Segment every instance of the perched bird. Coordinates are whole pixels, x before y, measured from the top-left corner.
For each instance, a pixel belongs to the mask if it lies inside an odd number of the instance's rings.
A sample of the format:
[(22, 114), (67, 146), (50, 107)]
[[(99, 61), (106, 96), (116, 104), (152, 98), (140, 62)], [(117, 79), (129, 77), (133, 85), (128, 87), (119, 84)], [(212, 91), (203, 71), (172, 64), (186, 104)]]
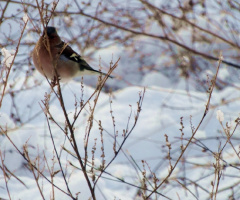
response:
[[(49, 79), (54, 80), (58, 75), (61, 80), (67, 80), (77, 76), (80, 76), (90, 74), (99, 74), (108, 75), (105, 73), (101, 72), (94, 69), (77, 53), (69, 46), (64, 42), (62, 41), (57, 32), (55, 27), (46, 27), (46, 30), (44, 30), (42, 35), (38, 41), (33, 51), (33, 56), (32, 54), (34, 64), (37, 70), (43, 75)], [(108, 76), (112, 78), (112, 76)]]

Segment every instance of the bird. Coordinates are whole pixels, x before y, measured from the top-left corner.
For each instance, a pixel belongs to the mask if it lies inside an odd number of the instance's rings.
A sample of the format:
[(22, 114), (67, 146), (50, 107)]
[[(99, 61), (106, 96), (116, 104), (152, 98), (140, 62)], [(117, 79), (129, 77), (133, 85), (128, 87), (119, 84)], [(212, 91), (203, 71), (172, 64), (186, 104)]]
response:
[(66, 43), (61, 39), (57, 32), (56, 28), (51, 26), (47, 26), (42, 35), (39, 39), (34, 48), (32, 56), (33, 62), (37, 70), (44, 76), (49, 79), (54, 80), (58, 77), (62, 80), (68, 80), (78, 76), (88, 75), (95, 74), (101, 74), (113, 78), (113, 76), (107, 74), (100, 71), (94, 69), (76, 52)]

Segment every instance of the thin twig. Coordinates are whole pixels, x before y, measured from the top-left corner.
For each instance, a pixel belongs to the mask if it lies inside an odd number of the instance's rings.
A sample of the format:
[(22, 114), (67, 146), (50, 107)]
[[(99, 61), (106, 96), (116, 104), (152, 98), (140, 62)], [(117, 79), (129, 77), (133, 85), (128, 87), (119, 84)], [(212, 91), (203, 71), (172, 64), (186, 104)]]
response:
[(27, 25), (27, 23), (24, 23), (24, 25), (19, 38), (17, 45), (16, 50), (13, 57), (11, 65), (8, 67), (6, 76), (4, 85), (2, 95), (1, 93), (0, 104), (0, 109), (2, 105), (2, 102), (5, 92), (8, 81), (9, 76), (13, 65), (16, 57), (17, 56), (20, 44), (21, 41), (23, 36), (24, 31)]
[(211, 97), (212, 97), (213, 90), (215, 86), (216, 81), (219, 69), (222, 62), (222, 57), (220, 56), (217, 68), (216, 73), (212, 81), (212, 84), (209, 91), (209, 97), (207, 101), (206, 107), (202, 117), (199, 123), (186, 145), (182, 150), (180, 155), (174, 165), (171, 169), (169, 173), (163, 180), (147, 197), (148, 198), (156, 191), (166, 182), (173, 172), (177, 165), (181, 159), (186, 150), (194, 138), (203, 121), (207, 114), (209, 109)]
[(0, 156), (2, 165), (2, 169), (4, 177), (4, 179), (7, 191), (9, 198), (11, 200), (10, 192), (8, 186), (7, 181), (8, 183), (7, 178), (7, 174), (5, 170), (5, 167), (2, 155), (2, 151), (0, 151)]

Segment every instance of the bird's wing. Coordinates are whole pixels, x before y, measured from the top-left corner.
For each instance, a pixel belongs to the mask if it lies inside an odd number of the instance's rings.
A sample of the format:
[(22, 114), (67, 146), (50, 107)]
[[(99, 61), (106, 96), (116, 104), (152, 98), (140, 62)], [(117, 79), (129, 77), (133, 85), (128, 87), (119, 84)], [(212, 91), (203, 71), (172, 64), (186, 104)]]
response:
[[(64, 42), (63, 42), (56, 46), (56, 47), (60, 49), (60, 51), (59, 53), (68, 59), (75, 62), (79, 64), (79, 67), (80, 71), (88, 70), (94, 72), (100, 73), (104, 75), (107, 75), (107, 74), (94, 69), (77, 53), (68, 45)], [(113, 76), (108, 75), (109, 77), (113, 78)]]
[(80, 70), (85, 70), (85, 69), (98, 72), (91, 67), (90, 66), (80, 55), (73, 50), (70, 46), (63, 42), (61, 44), (57, 45), (57, 48), (61, 49), (60, 50), (61, 55), (65, 56), (68, 59), (75, 62), (79, 63), (79, 66)]

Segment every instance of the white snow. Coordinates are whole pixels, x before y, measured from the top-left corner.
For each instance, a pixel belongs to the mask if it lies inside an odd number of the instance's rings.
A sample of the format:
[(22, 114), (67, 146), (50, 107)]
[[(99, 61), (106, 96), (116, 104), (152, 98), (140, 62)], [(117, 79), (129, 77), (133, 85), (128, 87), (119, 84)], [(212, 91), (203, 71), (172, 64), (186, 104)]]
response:
[(27, 23), (29, 19), (27, 13), (25, 13), (23, 17), (24, 24), (25, 23)]
[[(147, 87), (140, 116), (136, 126), (124, 145), (123, 149), (127, 154), (120, 153), (116, 160), (111, 164), (107, 171), (116, 177), (115, 178), (103, 173), (104, 177), (110, 178), (116, 181), (101, 178), (95, 193), (99, 199), (103, 199), (101, 192), (109, 199), (117, 198), (121, 199), (132, 199), (136, 193), (136, 188), (117, 181), (118, 178), (139, 186), (141, 173), (131, 159), (132, 157), (141, 170), (143, 166), (141, 160), (145, 160), (152, 169), (158, 177), (164, 178), (169, 173), (169, 161), (165, 158), (167, 154), (166, 140), (164, 135), (167, 134), (171, 148), (172, 166), (181, 152), (181, 143), (186, 144), (186, 140), (181, 140), (180, 123), (180, 117), (183, 117), (184, 131), (184, 139), (192, 136), (192, 129), (190, 123), (196, 128), (203, 114), (207, 100), (207, 94), (194, 91), (188, 92), (182, 90), (163, 88), (157, 85), (153, 78), (157, 75), (153, 74), (145, 79), (145, 83), (153, 87)], [(51, 91), (48, 83), (43, 79), (41, 85), (34, 88), (20, 92), (16, 97), (16, 108), (24, 124), (18, 128), (10, 117), (11, 113), (12, 100), (8, 93), (4, 98), (0, 116), (1, 127), (5, 127), (13, 143), (22, 151), (24, 145), (28, 150), (30, 158), (39, 165), (46, 177), (50, 178), (46, 163), (50, 166), (54, 166), (54, 171), (60, 170), (54, 151), (46, 119), (41, 110), (42, 101), (46, 92)], [(32, 174), (24, 166), (28, 164), (17, 151), (7, 137), (2, 135), (1, 139), (0, 148), (6, 167), (28, 186), (26, 187), (13, 177), (7, 182), (12, 199), (29, 199), (33, 200), (41, 198), (38, 188)], [(101, 141), (97, 122), (101, 120), (103, 130), (105, 159), (107, 164), (114, 155), (113, 146), (114, 129), (110, 113), (109, 96), (102, 91), (94, 115), (94, 123), (90, 135), (88, 145), (89, 162), (92, 156), (91, 151), (96, 137), (96, 143), (95, 162), (98, 167), (101, 163)], [(112, 108), (116, 126), (115, 128), (118, 133), (117, 140), (119, 144), (123, 140), (123, 129), (130, 130), (134, 123), (139, 96), (139, 92), (143, 93), (143, 87), (128, 87), (112, 93)], [(216, 152), (220, 143), (209, 138), (220, 136), (218, 131), (221, 127), (218, 121), (223, 121), (223, 113), (228, 113), (224, 116), (226, 121), (232, 121), (239, 116), (236, 107), (240, 107), (237, 101), (225, 106), (219, 106), (217, 113), (217, 120), (214, 114), (217, 110), (211, 109), (197, 133), (195, 138), (202, 141), (211, 151)], [(61, 156), (61, 161), (69, 181), (69, 186), (73, 194), (79, 192), (79, 199), (88, 199), (90, 195), (86, 182), (81, 171), (70, 166), (69, 162), (79, 167), (78, 161), (63, 150)], [(75, 111), (74, 102), (81, 100), (81, 90), (80, 83), (73, 81), (62, 84), (64, 101), (70, 120), (73, 121), (73, 115)], [(75, 135), (80, 153), (84, 156), (84, 141), (89, 113), (89, 106), (87, 105), (75, 124)], [(191, 145), (184, 155), (189, 163), (213, 165), (214, 161), (208, 152), (203, 152), (199, 146)], [(72, 148), (62, 131), (50, 120), (51, 131), (59, 154), (62, 146), (72, 152)], [(50, 111), (55, 120), (64, 128), (65, 120), (61, 107), (57, 100), (52, 93), (50, 103)], [(169, 184), (160, 192), (172, 199), (176, 199), (178, 195), (185, 199), (192, 199), (191, 195), (186, 198), (184, 188), (178, 186), (177, 193)], [(186, 164), (187, 172), (186, 176), (196, 181), (201, 177), (211, 172), (211, 169), (201, 168), (191, 169), (191, 164)], [(215, 105), (221, 102), (222, 97), (230, 94), (234, 97), (239, 95), (234, 93), (234, 88), (228, 88), (220, 92), (214, 92), (211, 105)], [(42, 176), (39, 180), (46, 200), (52, 196), (52, 187)], [(8, 198), (5, 182), (1, 170), (0, 189), (1, 198)], [(61, 173), (60, 172), (54, 178), (54, 183), (67, 192)], [(184, 176), (181, 161), (170, 178)], [(83, 98), (84, 102), (93, 93), (94, 89), (85, 85)], [(54, 190), (55, 199), (71, 199), (56, 188)], [(225, 160), (236, 160), (234, 152), (225, 156)], [(207, 185), (214, 179), (210, 176), (199, 183)], [(165, 81), (170, 85), (171, 81), (163, 76), (159, 83), (163, 87)], [(223, 180), (225, 185), (232, 179), (227, 177)], [(34, 76), (28, 80), (30, 85), (34, 83)], [(201, 197), (208, 197), (208, 193), (203, 193)], [(195, 188), (189, 184), (188, 188)], [(230, 168), (227, 173), (231, 174)], [(91, 101), (91, 108), (94, 102)], [(225, 198), (227, 194), (222, 196)]]
[(224, 114), (221, 110), (217, 110), (217, 113), (216, 111), (217, 116), (216, 117), (219, 122), (223, 122), (224, 120)]
[(11, 50), (11, 52), (5, 48), (2, 48), (1, 51), (3, 55), (4, 59), (2, 60), (1, 64), (7, 66), (5, 67), (10, 68), (11, 64), (13, 60), (14, 56), (13, 54), (15, 53), (14, 50)]

